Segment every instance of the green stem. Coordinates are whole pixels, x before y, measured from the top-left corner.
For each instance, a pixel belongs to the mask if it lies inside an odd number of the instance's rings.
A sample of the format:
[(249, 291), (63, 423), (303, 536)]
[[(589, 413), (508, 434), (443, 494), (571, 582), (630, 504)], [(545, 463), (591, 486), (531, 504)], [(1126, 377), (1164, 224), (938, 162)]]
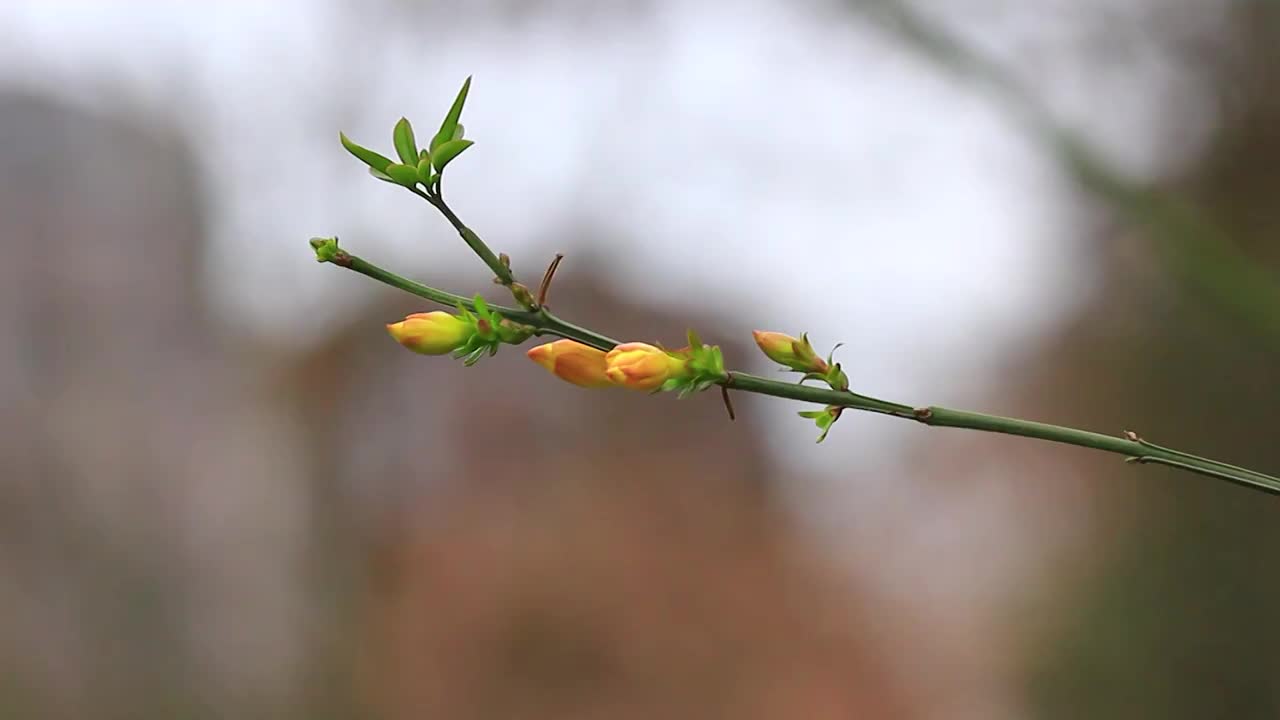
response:
[[(1062, 426), (938, 407), (920, 408), (882, 400), (850, 392), (774, 380), (731, 370), (720, 384), (726, 388), (776, 397), (873, 412), (916, 421), (930, 426), (960, 428), (1032, 438), (1120, 454), (1139, 464), (1155, 463), (1182, 469), (1274, 494), (1280, 494), (1280, 478), (1153, 444), (1134, 436), (1118, 437)], [(330, 257), (321, 258), (422, 298), (452, 307), (458, 304), (474, 309), (472, 300), (403, 278), (339, 249)], [(492, 305), (493, 310), (510, 319), (534, 327), (537, 335), (548, 335), (570, 339), (606, 351), (618, 344), (616, 340), (565, 321), (546, 310), (528, 311)]]
[(1162, 464), (1221, 479), (1274, 494), (1280, 494), (1280, 478), (1149, 443), (1130, 433), (1128, 438), (1113, 436), (1049, 424), (938, 407), (930, 407), (918, 410), (917, 419), (927, 425), (970, 429), (1032, 438), (1089, 448), (1126, 455), (1133, 462)]
[(502, 285), (510, 287), (515, 281), (513, 273), (476, 233), (466, 226), (447, 204), (444, 200), (437, 183), (435, 193), (426, 193), (415, 187), (409, 189), (414, 193), (428, 202), (443, 214), (469, 247), (494, 273)]

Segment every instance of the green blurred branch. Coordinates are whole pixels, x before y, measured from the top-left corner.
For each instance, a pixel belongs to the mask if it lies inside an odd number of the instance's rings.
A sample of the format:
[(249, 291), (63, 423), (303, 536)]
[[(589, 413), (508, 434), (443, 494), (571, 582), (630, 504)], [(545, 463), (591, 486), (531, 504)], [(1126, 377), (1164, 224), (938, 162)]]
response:
[(976, 52), (936, 23), (927, 19), (905, 0), (864, 0), (851, 4), (943, 70), (978, 85), (1002, 101), (1016, 119), (1049, 147), (1080, 187), (1100, 199), (1129, 224), (1141, 228), (1154, 242), (1160, 262), (1178, 279), (1223, 312), (1247, 325), (1274, 352), (1280, 353), (1280, 277), (1243, 254), (1227, 234), (1206, 212), (1176, 193), (1128, 180), (1077, 134), (1056, 119), (1036, 94), (1005, 68)]

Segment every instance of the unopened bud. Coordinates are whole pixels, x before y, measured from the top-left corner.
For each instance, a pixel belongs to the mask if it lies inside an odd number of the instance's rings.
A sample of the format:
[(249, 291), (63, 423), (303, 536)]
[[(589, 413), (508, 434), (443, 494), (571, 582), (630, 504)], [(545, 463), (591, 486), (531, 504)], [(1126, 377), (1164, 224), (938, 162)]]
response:
[(606, 374), (614, 384), (636, 390), (656, 390), (669, 379), (685, 377), (688, 373), (688, 359), (676, 356), (657, 347), (643, 343), (626, 343), (616, 347), (606, 355)]
[(779, 332), (761, 331), (753, 331), (755, 342), (766, 356), (778, 363), (796, 371), (807, 372), (826, 373), (829, 365), (816, 354), (806, 336), (796, 338)]
[(387, 330), (396, 341), (412, 351), (428, 355), (441, 355), (450, 353), (464, 346), (475, 333), (475, 328), (463, 319), (442, 311), (410, 314), (403, 321), (387, 325)]
[(612, 382), (606, 375), (605, 351), (571, 340), (564, 339), (535, 347), (527, 351), (527, 356), (556, 376), (568, 382), (582, 387), (595, 388), (612, 386)]

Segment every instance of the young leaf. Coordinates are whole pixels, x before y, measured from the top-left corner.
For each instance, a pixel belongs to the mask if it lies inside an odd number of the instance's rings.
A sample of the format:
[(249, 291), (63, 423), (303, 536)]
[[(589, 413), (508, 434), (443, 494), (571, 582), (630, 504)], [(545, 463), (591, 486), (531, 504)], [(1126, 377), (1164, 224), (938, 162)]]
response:
[(386, 173), (387, 167), (393, 163), (390, 159), (353, 142), (344, 134), (340, 133), (340, 139), (342, 144), (350, 153), (373, 169)]
[(418, 182), (419, 178), (417, 168), (412, 166), (395, 163), (391, 163), (386, 167), (385, 172), (388, 175), (397, 183), (409, 187), (413, 187)]
[(432, 160), (437, 171), (442, 171), (449, 162), (463, 152), (469, 147), (474, 144), (472, 140), (451, 140), (440, 145), (432, 150)]
[(464, 128), (463, 124), (459, 123), (456, 127), (452, 135), (451, 140), (458, 140), (463, 139), (464, 135)]
[(436, 148), (454, 139), (454, 133), (458, 127), (460, 118), (472, 78), (468, 76), (449, 111), (439, 130), (430, 143), (430, 150), (434, 153)]
[(430, 157), (426, 155), (424, 150), (423, 156), (417, 166), (417, 169), (420, 181), (425, 185), (430, 187), (432, 180), (432, 170)]
[(406, 118), (402, 117), (395, 126), (393, 132), (393, 143), (402, 163), (409, 165), (418, 165), (419, 157), (413, 131), (410, 123)]

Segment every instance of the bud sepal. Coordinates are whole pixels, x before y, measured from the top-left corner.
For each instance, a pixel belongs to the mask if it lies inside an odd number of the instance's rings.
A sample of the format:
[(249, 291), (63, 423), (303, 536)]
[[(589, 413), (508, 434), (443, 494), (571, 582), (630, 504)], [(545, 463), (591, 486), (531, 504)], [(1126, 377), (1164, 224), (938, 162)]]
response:
[(687, 357), (688, 376), (684, 378), (676, 378), (677, 382), (669, 389), (678, 391), (677, 398), (683, 398), (691, 394), (704, 391), (728, 378), (721, 349), (719, 346), (703, 344), (697, 332), (691, 329), (687, 333), (688, 347), (675, 352)]
[(464, 365), (471, 366), (478, 362), (486, 353), (490, 356), (495, 355), (500, 344), (520, 344), (533, 335), (536, 330), (532, 327), (514, 322), (491, 310), (482, 296), (477, 294), (473, 299), (474, 312), (459, 302), (457, 306), (461, 318), (474, 329), (474, 333), (467, 343), (457, 348), (453, 353), (453, 357), (463, 359)]
[(813, 420), (821, 432), (817, 439), (816, 443), (820, 443), (825, 440), (830, 429), (841, 415), (843, 408), (839, 406), (829, 406), (822, 410), (808, 411), (802, 411), (798, 413), (801, 417)]

